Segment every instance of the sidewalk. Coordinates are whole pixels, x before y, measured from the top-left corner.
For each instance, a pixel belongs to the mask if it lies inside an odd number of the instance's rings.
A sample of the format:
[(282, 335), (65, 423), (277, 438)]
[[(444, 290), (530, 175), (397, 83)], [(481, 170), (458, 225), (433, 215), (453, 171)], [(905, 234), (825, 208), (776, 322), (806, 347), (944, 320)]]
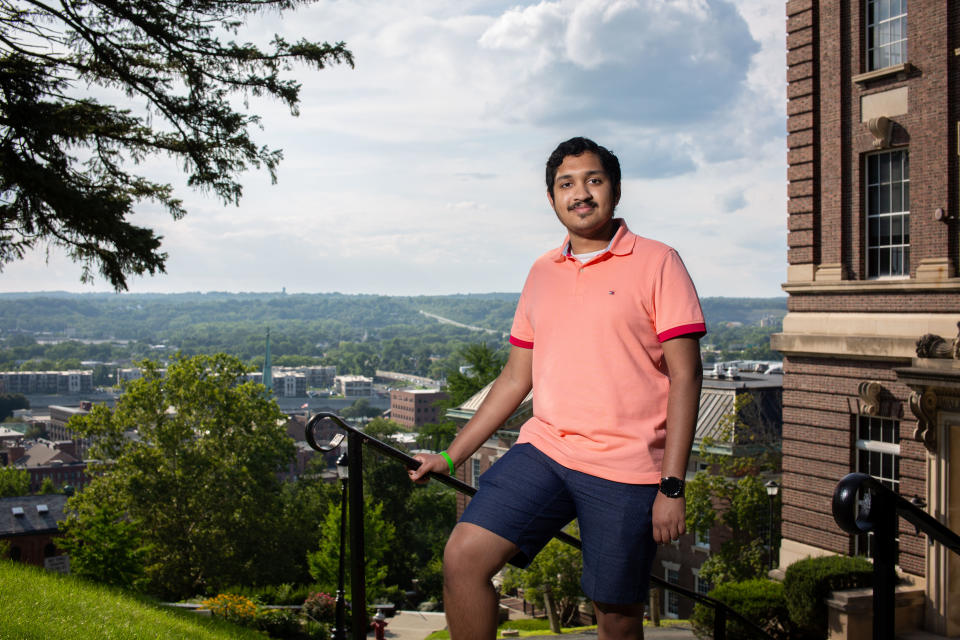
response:
[[(403, 611), (397, 611), (395, 615), (386, 619), (387, 625), (384, 636), (389, 640), (422, 640), (433, 631), (441, 630), (446, 627), (446, 621), (443, 613), (435, 612)], [(373, 639), (374, 635), (372, 631), (367, 637)]]
[[(686, 626), (674, 625), (675, 626), (664, 627), (644, 626), (644, 640), (695, 640), (696, 637), (691, 628)], [(561, 639), (566, 640), (596, 640), (597, 636), (597, 631), (590, 631), (586, 632), (557, 635), (539, 636), (535, 640), (557, 640)]]
[[(446, 625), (444, 613), (409, 611), (398, 611), (395, 616), (387, 619), (388, 625), (385, 631), (385, 638), (393, 640), (424, 640), (431, 632), (444, 629)], [(689, 627), (676, 625), (678, 626), (661, 627), (645, 626), (644, 631), (645, 640), (694, 640), (695, 636)], [(559, 640), (595, 640), (597, 636), (596, 630), (587, 632), (539, 636), (536, 638)], [(371, 631), (367, 638), (375, 637)]]

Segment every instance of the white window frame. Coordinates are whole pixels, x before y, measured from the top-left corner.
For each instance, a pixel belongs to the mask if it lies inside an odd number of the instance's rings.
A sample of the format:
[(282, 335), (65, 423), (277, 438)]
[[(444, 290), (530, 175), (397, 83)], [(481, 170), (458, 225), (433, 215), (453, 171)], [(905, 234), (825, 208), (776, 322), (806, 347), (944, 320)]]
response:
[[(680, 598), (679, 594), (671, 590), (664, 590), (664, 613), (665, 617), (673, 619), (679, 618)], [(673, 585), (680, 586), (680, 564), (663, 561), (664, 573), (664, 578), (666, 582)], [(671, 576), (674, 573), (675, 579)]]
[(906, 63), (908, 59), (907, 16), (907, 0), (867, 0), (864, 7), (866, 66), (868, 72)]
[[(871, 154), (865, 156), (863, 188), (865, 207), (864, 267), (867, 279), (904, 279), (910, 276), (910, 198), (909, 150), (904, 147)], [(892, 162), (886, 166), (886, 177), (884, 173), (884, 159), (891, 159), (895, 156), (899, 156), (900, 179), (895, 182)], [(876, 182), (871, 182), (871, 165), (877, 161)], [(885, 270), (880, 266), (884, 257), (888, 260)], [(895, 210), (897, 192), (900, 200), (899, 209)], [(893, 268), (899, 254), (899, 268)], [(871, 238), (876, 229), (876, 239)], [(894, 242), (895, 237), (899, 237), (899, 242)], [(884, 203), (888, 210), (883, 212)]]
[(480, 470), (481, 460), (479, 456), (473, 456), (471, 459), (471, 485), (475, 488), (479, 488), (479, 477), (482, 473)]
[(706, 596), (712, 586), (706, 580), (702, 580), (699, 576), (699, 569), (690, 569), (694, 577), (694, 591), (699, 594)]

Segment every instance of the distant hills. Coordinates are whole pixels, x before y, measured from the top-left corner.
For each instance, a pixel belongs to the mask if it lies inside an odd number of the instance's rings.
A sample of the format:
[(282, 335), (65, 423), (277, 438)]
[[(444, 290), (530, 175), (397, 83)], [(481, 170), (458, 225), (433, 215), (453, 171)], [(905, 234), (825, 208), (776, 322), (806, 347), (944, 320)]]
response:
[[(22, 331), (96, 339), (156, 340), (189, 327), (203, 325), (213, 327), (240, 324), (283, 329), (335, 324), (357, 331), (375, 331), (398, 325), (417, 326), (437, 322), (420, 312), (425, 311), (457, 322), (504, 332), (509, 331), (519, 293), (462, 294), (437, 296), (392, 296), (331, 293), (313, 294), (245, 293), (211, 292), (207, 293), (135, 294), (43, 292), (0, 294), (0, 332)], [(773, 298), (737, 298), (715, 297), (701, 299), (708, 326), (723, 323), (757, 324), (764, 317), (782, 318), (786, 313), (786, 296)]]

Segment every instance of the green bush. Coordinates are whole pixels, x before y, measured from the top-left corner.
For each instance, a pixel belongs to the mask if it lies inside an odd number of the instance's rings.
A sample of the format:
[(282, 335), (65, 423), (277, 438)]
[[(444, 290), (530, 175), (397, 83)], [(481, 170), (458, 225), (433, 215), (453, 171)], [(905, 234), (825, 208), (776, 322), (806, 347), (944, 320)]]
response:
[[(787, 635), (790, 626), (783, 585), (775, 581), (764, 579), (755, 579), (741, 582), (730, 582), (719, 586), (710, 592), (709, 596), (727, 605), (774, 636)], [(712, 635), (714, 622), (714, 608), (697, 603), (691, 620), (697, 634), (701, 637)], [(727, 638), (731, 640), (752, 640), (757, 636), (755, 631), (736, 621), (728, 618), (726, 625)]]
[(265, 632), (273, 638), (291, 638), (299, 635), (301, 630), (300, 617), (296, 612), (290, 610), (278, 609), (263, 609), (257, 614), (256, 623), (257, 628)]
[(307, 636), (312, 640), (330, 640), (332, 633), (332, 626), (326, 623), (317, 622), (312, 620), (308, 620), (305, 625), (304, 629)]
[(843, 556), (826, 556), (801, 560), (789, 566), (785, 573), (784, 587), (790, 618), (806, 635), (819, 638), (827, 637), (827, 610), (825, 602), (830, 592), (837, 590), (868, 587), (872, 585), (873, 577), (873, 565), (864, 558)]
[(296, 585), (289, 583), (274, 585), (252, 586), (233, 586), (222, 591), (244, 596), (259, 604), (266, 605), (301, 605), (307, 597), (317, 589), (308, 585)]

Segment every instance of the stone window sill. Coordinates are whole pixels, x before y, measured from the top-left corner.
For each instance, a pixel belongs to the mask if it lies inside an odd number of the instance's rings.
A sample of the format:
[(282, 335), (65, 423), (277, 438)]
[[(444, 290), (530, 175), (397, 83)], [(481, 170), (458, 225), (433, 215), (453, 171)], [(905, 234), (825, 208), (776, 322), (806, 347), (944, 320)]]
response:
[(852, 79), (854, 83), (863, 85), (875, 80), (892, 76), (897, 76), (897, 80), (903, 80), (916, 69), (908, 62), (856, 75)]

